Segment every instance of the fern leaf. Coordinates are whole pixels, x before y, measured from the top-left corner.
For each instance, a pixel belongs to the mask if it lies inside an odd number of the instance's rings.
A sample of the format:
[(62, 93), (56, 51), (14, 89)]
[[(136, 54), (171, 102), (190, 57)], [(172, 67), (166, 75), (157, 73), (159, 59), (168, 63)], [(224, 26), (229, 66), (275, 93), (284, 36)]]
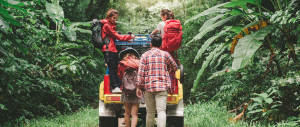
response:
[(193, 89), (196, 90), (197, 86), (204, 71), (209, 64), (212, 59), (217, 52), (225, 46), (225, 43), (222, 44), (211, 52), (210, 54), (206, 59), (206, 60), (202, 65), (202, 66), (197, 75), (196, 80), (194, 80)]
[(213, 30), (217, 27), (218, 27), (235, 18), (240, 16), (242, 15), (235, 15), (237, 16), (232, 16), (221, 20), (217, 22), (212, 25), (211, 25), (205, 29), (201, 31), (190, 41), (185, 45), (187, 46), (192, 42), (196, 40), (197, 40), (201, 39), (204, 35)]
[(219, 14), (221, 15), (217, 15), (217, 16), (206, 21), (199, 30), (200, 31), (204, 30), (206, 28), (214, 23), (216, 23), (214, 22), (225, 15), (226, 14)]
[(184, 24), (184, 25), (191, 21), (203, 16), (218, 12), (220, 13), (224, 13), (229, 11), (231, 10), (225, 9), (221, 9), (217, 7), (220, 7), (228, 3), (230, 2), (228, 2), (226, 3), (220, 4), (210, 8), (206, 10), (201, 13), (196, 15), (197, 16), (193, 16), (192, 18), (186, 20)]
[(222, 35), (226, 32), (230, 30), (232, 28), (231, 27), (227, 28), (227, 29), (220, 32), (219, 34), (212, 37), (207, 40), (198, 52), (194, 60), (194, 62), (195, 64), (201, 55), (202, 57), (202, 55), (204, 52), (209, 46), (213, 41)]

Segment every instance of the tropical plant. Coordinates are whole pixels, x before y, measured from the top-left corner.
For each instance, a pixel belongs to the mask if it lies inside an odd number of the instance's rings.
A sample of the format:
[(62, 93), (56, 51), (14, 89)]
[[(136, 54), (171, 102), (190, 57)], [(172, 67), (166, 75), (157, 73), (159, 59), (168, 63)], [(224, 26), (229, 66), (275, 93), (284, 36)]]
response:
[[(71, 112), (98, 99), (97, 95), (99, 84), (103, 79), (104, 69), (104, 63), (101, 51), (92, 52), (92, 45), (89, 41), (90, 37), (89, 22), (71, 22), (65, 17), (63, 7), (60, 6), (60, 1), (54, 0), (49, 4), (47, 0), (29, 1), (20, 1), (6, 0), (0, 2), (0, 27), (4, 29), (0, 29), (0, 76), (0, 114), (1, 119), (0, 124), (11, 121), (14, 122), (25, 122), (29, 119), (38, 116), (52, 116)], [(66, 8), (72, 5), (64, 5)]]
[[(261, 6), (261, 1), (249, 0), (245, 1), (243, 0), (239, 0), (217, 5), (195, 16), (185, 22), (185, 24), (192, 20), (197, 18), (201, 16), (208, 15), (216, 12), (221, 14), (205, 22), (205, 24), (200, 28), (200, 32), (187, 44), (187, 46), (195, 40), (201, 39), (206, 33), (211, 31), (216, 28), (234, 19), (238, 19), (244, 21), (236, 26), (232, 26), (231, 31), (241, 34), (246, 35), (238, 41), (240, 42), (238, 44), (236, 40), (232, 44), (234, 52), (234, 58), (231, 69), (236, 70), (244, 68), (251, 59), (253, 55), (263, 43), (269, 47), (267, 47), (271, 52), (271, 59), (276, 56), (270, 40), (270, 37), (266, 35), (271, 32), (274, 28), (274, 27), (281, 31), (286, 38), (286, 42), (290, 50), (289, 56), (293, 59), (296, 64), (298, 63), (297, 57), (294, 52), (294, 48), (292, 43), (290, 34), (289, 29), (286, 25), (292, 25), (297, 20), (299, 20), (297, 16), (291, 17), (291, 13), (290, 8), (295, 1), (291, 1), (283, 10), (279, 10), (274, 13)], [(203, 46), (198, 52), (195, 58), (194, 63), (199, 59), (202, 54), (214, 40), (220, 36), (215, 36), (208, 39), (211, 41), (206, 41)], [(197, 77), (194, 83), (194, 89), (196, 88), (203, 71), (210, 62), (206, 62), (198, 73)], [(259, 12), (253, 12), (253, 10), (247, 8), (246, 3), (254, 5), (258, 8)], [(281, 70), (280, 66), (277, 66), (279, 71), (279, 75), (281, 75)], [(221, 8), (219, 7), (230, 7), (234, 9), (229, 9)], [(285, 18), (285, 21), (278, 22), (281, 18)], [(241, 24), (246, 24), (248, 20), (251, 22), (244, 26)], [(220, 17), (224, 17), (224, 19), (217, 21)], [(264, 25), (267, 21), (269, 25), (266, 27)], [(277, 59), (273, 60), (278, 64)], [(281, 3), (280, 1), (278, 7), (279, 5), (281, 9)], [(279, 13), (283, 16), (278, 17)], [(232, 15), (230, 16), (225, 18), (226, 15)], [(215, 55), (216, 54), (211, 54), (211, 57)], [(256, 31), (252, 33), (248, 31)], [(252, 29), (249, 27), (255, 27)], [(297, 14), (298, 12), (294, 13)], [(238, 8), (235, 7), (238, 6)], [(262, 11), (265, 10), (265, 12)]]

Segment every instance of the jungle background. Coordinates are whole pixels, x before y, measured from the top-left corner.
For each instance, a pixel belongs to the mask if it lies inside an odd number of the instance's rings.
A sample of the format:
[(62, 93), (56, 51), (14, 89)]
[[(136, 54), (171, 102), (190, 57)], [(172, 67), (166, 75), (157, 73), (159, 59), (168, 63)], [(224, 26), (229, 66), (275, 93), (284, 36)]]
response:
[(300, 39), (300, 0), (166, 0), (31, 0), (0, 0), (0, 7), (0, 119), (0, 125), (28, 123), (31, 119), (39, 117), (54, 117), (74, 112), (90, 104), (97, 104), (99, 85), (105, 73), (103, 54), (98, 49), (94, 52), (90, 40), (91, 36), (90, 23), (93, 19), (104, 19), (107, 9), (113, 8), (119, 11), (117, 30), (125, 34), (130, 31), (136, 34), (145, 34), (155, 29), (160, 20), (160, 10), (167, 8), (174, 11), (175, 19), (182, 21), (183, 35), (182, 47), (177, 50), (178, 58), (185, 67), (185, 79), (183, 84), (185, 105), (187, 105), (185, 112), (185, 118), (190, 117), (185, 125), (198, 126), (197, 119), (203, 119), (204, 116), (197, 116), (197, 108), (209, 103), (222, 108), (238, 117), (223, 120), (236, 122), (241, 119), (247, 123), (265, 125), (286, 125), (291, 126), (300, 125), (300, 103), (299, 98), (300, 70), (299, 61)]

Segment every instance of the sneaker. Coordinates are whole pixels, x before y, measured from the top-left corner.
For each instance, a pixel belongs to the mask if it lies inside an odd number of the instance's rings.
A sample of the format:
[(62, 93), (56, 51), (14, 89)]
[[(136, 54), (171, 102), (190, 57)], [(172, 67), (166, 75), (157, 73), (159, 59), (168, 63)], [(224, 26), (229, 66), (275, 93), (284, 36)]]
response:
[(125, 121), (121, 124), (124, 125), (125, 125)]
[(112, 89), (112, 93), (118, 93), (122, 92), (119, 87), (114, 88), (116, 89)]

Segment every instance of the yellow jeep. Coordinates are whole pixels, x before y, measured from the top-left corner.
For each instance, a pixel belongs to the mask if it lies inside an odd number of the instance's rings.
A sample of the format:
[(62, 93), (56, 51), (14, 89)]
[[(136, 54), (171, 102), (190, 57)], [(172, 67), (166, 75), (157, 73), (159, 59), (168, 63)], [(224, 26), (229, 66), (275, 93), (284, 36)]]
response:
[[(123, 107), (124, 103), (120, 101), (121, 95), (122, 94), (105, 94), (104, 86), (104, 82), (103, 80), (100, 84), (99, 91), (99, 127), (118, 127), (118, 118), (124, 118), (124, 114), (125, 112)], [(168, 95), (167, 102), (167, 108), (166, 112), (167, 116), (167, 126), (172, 127), (183, 127), (184, 123), (184, 117), (183, 110), (184, 112), (183, 97), (183, 91), (182, 84), (184, 79), (183, 74), (184, 76), (183, 69), (183, 65), (178, 66), (180, 67), (178, 71), (176, 71), (175, 75), (177, 83), (175, 87), (175, 94), (169, 95), (171, 94)], [(116, 40), (116, 42), (117, 48), (121, 49), (125, 49), (125, 47), (131, 47), (136, 49), (139, 53), (143, 53), (148, 49), (150, 48), (150, 41), (149, 34), (139, 34), (135, 36), (140, 36), (135, 39), (135, 40), (127, 42), (124, 42)], [(145, 126), (146, 114), (146, 108), (145, 104), (140, 104), (139, 109), (139, 118), (140, 120), (141, 118)], [(178, 65), (181, 63), (177, 60), (176, 60)]]

